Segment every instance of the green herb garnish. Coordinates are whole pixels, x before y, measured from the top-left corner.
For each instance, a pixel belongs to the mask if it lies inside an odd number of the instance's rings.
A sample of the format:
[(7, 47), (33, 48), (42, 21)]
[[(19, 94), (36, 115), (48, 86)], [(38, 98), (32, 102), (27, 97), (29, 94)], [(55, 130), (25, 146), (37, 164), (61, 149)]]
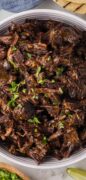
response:
[(12, 51), (17, 51), (17, 48), (14, 46), (12, 46)]
[(8, 60), (15, 70), (19, 69), (18, 68), (15, 63), (14, 63), (12, 59), (10, 59)]
[(39, 74), (41, 71), (41, 66), (39, 66), (36, 71), (36, 75), (35, 73), (36, 77), (37, 79), (39, 75)]
[(36, 74), (35, 75), (37, 79), (37, 82), (42, 85), (43, 84), (45, 83), (47, 79), (42, 79), (42, 77), (38, 78), (41, 71), (41, 66), (39, 66), (36, 71)]
[(56, 71), (56, 75), (59, 76), (61, 76), (64, 71), (64, 67), (58, 67)]
[(49, 56), (47, 60), (50, 61), (51, 61), (51, 56)]
[(25, 80), (24, 80), (20, 81), (20, 83), (18, 85), (19, 87), (23, 85), (25, 85), (26, 81), (25, 83)]
[(18, 91), (19, 84), (17, 84), (14, 80), (10, 85), (9, 89), (11, 93), (13, 93), (17, 91)]
[(40, 123), (39, 119), (35, 116), (33, 119), (29, 119), (28, 122), (33, 124), (36, 125), (40, 124)]
[(18, 108), (22, 108), (22, 104), (18, 104), (17, 107)]
[(21, 92), (26, 93), (27, 89), (26, 90), (25, 88), (21, 90), (23, 91)]
[(31, 59), (32, 58), (32, 54), (31, 53), (27, 53), (27, 57)]
[(31, 90), (33, 94), (32, 98), (34, 99), (38, 99), (38, 94), (36, 94), (34, 89), (32, 87)]
[(53, 100), (53, 105), (58, 105), (59, 101), (58, 103), (58, 99), (54, 99), (56, 100)]
[(17, 94), (13, 94), (13, 95), (8, 103), (8, 106), (13, 107), (17, 106), (16, 105), (16, 100), (17, 100), (19, 96), (18, 92)]
[(72, 116), (71, 112), (68, 110), (66, 110), (65, 113), (70, 119)]
[(60, 86), (59, 88), (59, 93), (62, 94), (64, 93), (62, 88)]
[(38, 82), (39, 84), (43, 85), (46, 81), (46, 79), (39, 79)]
[(36, 134), (38, 132), (37, 128), (35, 128), (34, 131)]
[(23, 180), (21, 178), (14, 173), (12, 173), (6, 170), (2, 169), (0, 169), (0, 180)]
[(55, 80), (53, 79), (50, 81), (53, 83), (55, 83)]
[(10, 85), (9, 89), (12, 94), (12, 96), (9, 102), (8, 101), (8, 106), (13, 107), (15, 107), (17, 98), (19, 97), (18, 88), (19, 88), (19, 84), (17, 84), (14, 80)]
[(20, 86), (25, 85), (25, 80), (24, 80), (19, 83), (17, 83), (14, 81), (11, 83), (9, 89), (11, 93), (17, 93), (19, 89)]
[(38, 99), (38, 95), (36, 95), (34, 94), (32, 98), (35, 99), (39, 100)]
[(45, 92), (44, 97), (48, 98), (48, 93), (47, 95)]
[(58, 128), (60, 129), (64, 129), (64, 122), (60, 121), (58, 123)]
[(65, 116), (65, 111), (63, 109), (60, 114), (63, 116), (64, 114)]
[(15, 107), (16, 105), (16, 101), (19, 97), (19, 95), (18, 91), (20, 86), (25, 85), (25, 80), (24, 80), (19, 83), (17, 84), (14, 80), (10, 85), (9, 90), (12, 94), (12, 96), (9, 102), (8, 103), (9, 106), (11, 107)]
[(43, 136), (42, 144), (43, 142), (43, 144), (47, 144), (47, 137), (45, 136)]

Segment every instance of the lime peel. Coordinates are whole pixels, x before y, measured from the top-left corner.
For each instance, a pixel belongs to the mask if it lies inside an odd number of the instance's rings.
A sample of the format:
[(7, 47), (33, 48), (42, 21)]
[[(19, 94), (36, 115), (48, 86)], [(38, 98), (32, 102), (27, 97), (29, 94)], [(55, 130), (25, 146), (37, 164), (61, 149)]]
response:
[(68, 167), (67, 172), (70, 176), (76, 180), (86, 180), (86, 170), (84, 170), (76, 168), (69, 168)]

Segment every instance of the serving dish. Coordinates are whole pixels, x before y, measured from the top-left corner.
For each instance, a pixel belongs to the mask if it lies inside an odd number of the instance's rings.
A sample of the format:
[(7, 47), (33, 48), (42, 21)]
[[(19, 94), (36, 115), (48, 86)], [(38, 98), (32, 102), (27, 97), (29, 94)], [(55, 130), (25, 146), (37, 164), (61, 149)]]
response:
[(21, 178), (23, 179), (21, 180), (30, 180), (29, 177), (28, 177), (23, 173), (14, 167), (8, 164), (1, 162), (0, 165), (0, 169), (3, 170), (4, 170), (11, 173), (15, 174)]
[[(5, 32), (5, 31), (12, 21), (16, 22), (20, 22), (19, 23), (24, 21), (24, 19), (41, 19), (46, 20), (50, 19), (58, 21), (64, 22), (73, 26), (75, 26), (80, 29), (85, 30), (86, 30), (86, 22), (83, 20), (75, 16), (68, 13), (64, 13), (59, 11), (49, 10), (33, 10), (25, 12), (24, 12), (17, 15), (11, 16), (13, 17), (8, 18), (2, 22), (0, 24), (0, 33)], [(59, 161), (53, 158), (48, 160), (40, 165), (38, 165), (32, 160), (28, 158), (17, 157), (8, 153), (3, 147), (0, 147), (0, 155), (1, 155), (9, 160), (10, 160), (18, 164), (28, 167), (36, 168), (40, 169), (57, 168), (72, 164), (73, 163), (77, 162), (86, 157), (86, 151), (85, 149), (78, 152), (72, 156), (70, 158)]]

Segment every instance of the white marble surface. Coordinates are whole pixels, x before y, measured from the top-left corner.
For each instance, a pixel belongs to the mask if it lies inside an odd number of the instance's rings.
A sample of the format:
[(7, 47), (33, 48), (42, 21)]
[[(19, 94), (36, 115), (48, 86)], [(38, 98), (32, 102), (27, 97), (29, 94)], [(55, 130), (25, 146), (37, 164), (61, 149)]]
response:
[[(8, 161), (5, 159), (1, 157), (0, 158), (0, 162), (5, 162), (13, 165), (17, 167), (23, 171), (24, 172), (31, 177), (31, 180), (71, 180), (71, 178), (67, 175), (66, 170), (67, 167), (63, 168), (56, 169), (50, 170), (36, 170), (28, 168), (22, 167), (24, 166), (19, 166), (10, 162), (11, 161)], [(40, 8), (47, 8), (58, 9), (63, 10), (60, 8), (56, 6), (58, 5), (54, 5), (56, 4), (51, 1), (53, 0), (46, 0), (39, 6), (37, 7)], [(0, 10), (0, 20), (2, 20), (7, 17), (13, 14), (13, 13), (8, 12), (3, 10)], [(84, 168), (85, 170), (86, 166), (86, 159), (82, 161), (80, 161), (80, 162), (73, 165), (71, 166), (73, 167), (77, 167)], [(86, 19), (86, 16), (80, 16), (85, 19)]]

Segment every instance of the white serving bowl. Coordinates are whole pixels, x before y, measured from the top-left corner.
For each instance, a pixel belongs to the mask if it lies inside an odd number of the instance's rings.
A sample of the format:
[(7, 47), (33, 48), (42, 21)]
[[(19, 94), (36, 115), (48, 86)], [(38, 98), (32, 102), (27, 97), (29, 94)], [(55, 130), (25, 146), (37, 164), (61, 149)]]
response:
[[(86, 21), (85, 21), (74, 15), (64, 12), (53, 10), (43, 9), (39, 9), (41, 10), (32, 10), (20, 13), (16, 15), (13, 15), (13, 16), (6, 19), (1, 22), (0, 23), (0, 33), (5, 32), (5, 31), (8, 27), (12, 21), (21, 23), (22, 22), (26, 19), (36, 19), (47, 20), (49, 19), (63, 22), (69, 24), (82, 30), (86, 30)], [(82, 149), (77, 152), (70, 157), (66, 159), (60, 160), (58, 160), (54, 158), (48, 158), (46, 161), (39, 165), (37, 165), (35, 161), (29, 158), (22, 157), (18, 157), (11, 154), (4, 149), (4, 147), (0, 147), (0, 155), (6, 159), (16, 163), (20, 165), (21, 165), (32, 168), (41, 169), (45, 169), (58, 168), (73, 164), (74, 163), (78, 162), (86, 158), (86, 149)]]

